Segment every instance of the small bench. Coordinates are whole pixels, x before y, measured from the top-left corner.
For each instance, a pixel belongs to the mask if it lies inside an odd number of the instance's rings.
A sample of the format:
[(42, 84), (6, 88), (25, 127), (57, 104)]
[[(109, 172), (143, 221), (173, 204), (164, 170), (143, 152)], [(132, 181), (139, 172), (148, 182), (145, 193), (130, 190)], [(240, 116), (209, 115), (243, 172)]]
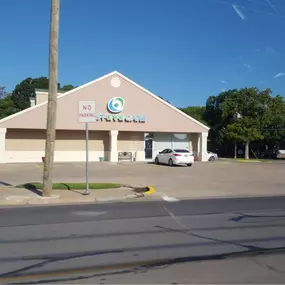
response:
[(118, 155), (118, 161), (131, 161), (133, 160), (133, 156), (132, 152), (119, 152)]

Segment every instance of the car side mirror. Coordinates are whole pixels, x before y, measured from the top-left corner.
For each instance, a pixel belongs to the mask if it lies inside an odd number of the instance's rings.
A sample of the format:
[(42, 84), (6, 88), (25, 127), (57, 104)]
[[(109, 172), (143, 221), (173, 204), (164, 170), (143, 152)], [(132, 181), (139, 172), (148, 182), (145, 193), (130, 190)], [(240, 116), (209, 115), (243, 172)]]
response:
[(160, 155), (162, 152), (159, 152)]

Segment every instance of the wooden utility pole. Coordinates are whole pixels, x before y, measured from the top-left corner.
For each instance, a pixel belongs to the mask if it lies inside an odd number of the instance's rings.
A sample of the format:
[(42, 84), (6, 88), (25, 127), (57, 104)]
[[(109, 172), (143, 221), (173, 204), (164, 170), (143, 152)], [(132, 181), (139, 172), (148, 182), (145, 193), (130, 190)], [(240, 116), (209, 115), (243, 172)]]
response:
[(57, 100), (58, 78), (58, 43), (59, 21), (59, 4), (60, 0), (51, 0), (51, 10), (50, 33), (49, 60), (49, 90), (48, 95), (47, 118), (46, 143), (45, 148), (44, 170), (43, 177), (43, 191), (42, 193), (44, 197), (50, 197), (52, 194), (52, 177), (54, 158), (54, 154), (56, 131), (56, 122)]

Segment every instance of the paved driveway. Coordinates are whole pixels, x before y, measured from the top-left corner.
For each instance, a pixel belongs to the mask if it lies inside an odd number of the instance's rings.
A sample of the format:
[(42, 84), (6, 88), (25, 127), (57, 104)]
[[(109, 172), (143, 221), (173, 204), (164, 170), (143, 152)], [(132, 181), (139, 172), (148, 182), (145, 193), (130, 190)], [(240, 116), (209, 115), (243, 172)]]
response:
[[(285, 164), (281, 163), (235, 163), (219, 161), (211, 163), (196, 163), (191, 167), (179, 167), (158, 166), (154, 164), (140, 163), (122, 163), (114, 164), (102, 162), (103, 163), (90, 163), (90, 167), (89, 176), (90, 182), (114, 182), (135, 185), (149, 185), (154, 186), (161, 196), (163, 194), (178, 197), (189, 197), (228, 196), (283, 195), (285, 192), (285, 187), (284, 170)], [(0, 182), (2, 185), (9, 184), (15, 185), (28, 182), (41, 182), (42, 178), (43, 164), (2, 164), (0, 167)], [(54, 182), (83, 182), (85, 178), (85, 167), (84, 163), (56, 163), (54, 169)]]

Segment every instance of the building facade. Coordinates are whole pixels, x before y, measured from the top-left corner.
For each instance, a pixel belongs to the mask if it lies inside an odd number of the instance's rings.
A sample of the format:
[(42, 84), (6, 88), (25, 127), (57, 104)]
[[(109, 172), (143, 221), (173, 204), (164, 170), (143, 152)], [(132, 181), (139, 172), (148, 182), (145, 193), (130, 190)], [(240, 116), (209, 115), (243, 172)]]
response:
[[(89, 123), (89, 161), (97, 161), (102, 160), (114, 162), (121, 160), (132, 160), (141, 161), (154, 159), (157, 153), (165, 148), (186, 148), (193, 151), (200, 161), (207, 161), (207, 145), (208, 127), (197, 121), (123, 75), (115, 71), (70, 91), (58, 94), (55, 152), (55, 162), (77, 162), (85, 160), (85, 124), (80, 122), (79, 105), (81, 101), (95, 101), (95, 112), (91, 115), (95, 118), (95, 122)], [(31, 100), (31, 107), (8, 117), (0, 120), (0, 163), (29, 162), (40, 162), (44, 155), (45, 145), (48, 92), (44, 90), (37, 90), (35, 98)]]

